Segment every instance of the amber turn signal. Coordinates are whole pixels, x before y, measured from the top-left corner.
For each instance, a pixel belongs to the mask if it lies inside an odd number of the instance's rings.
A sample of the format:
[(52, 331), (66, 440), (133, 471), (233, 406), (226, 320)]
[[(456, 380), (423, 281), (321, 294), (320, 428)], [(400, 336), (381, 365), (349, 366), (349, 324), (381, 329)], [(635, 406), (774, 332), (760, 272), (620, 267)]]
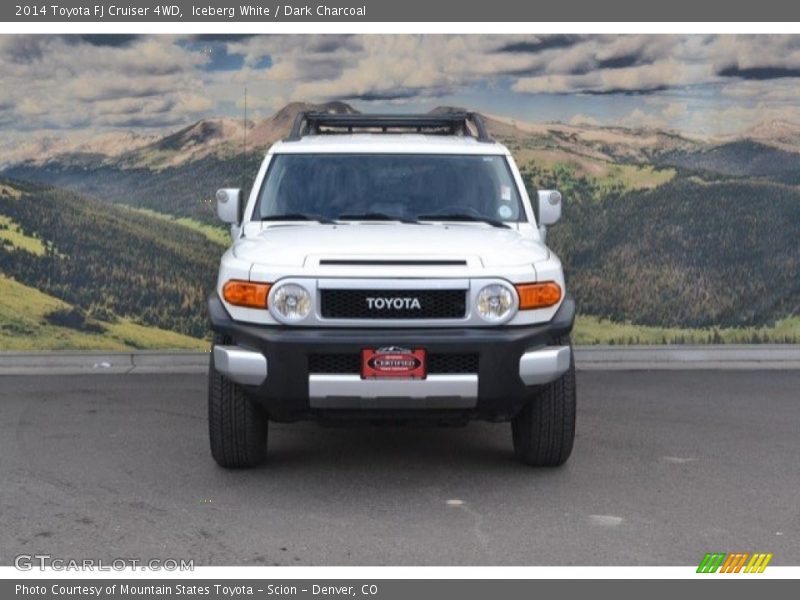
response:
[(223, 298), (229, 303), (238, 306), (263, 309), (267, 308), (267, 298), (270, 288), (270, 284), (252, 282), (240, 280), (230, 280), (223, 285)]
[(519, 295), (519, 309), (523, 310), (543, 308), (555, 305), (559, 302), (562, 296), (562, 291), (560, 286), (555, 282), (551, 282), (520, 284), (514, 285)]

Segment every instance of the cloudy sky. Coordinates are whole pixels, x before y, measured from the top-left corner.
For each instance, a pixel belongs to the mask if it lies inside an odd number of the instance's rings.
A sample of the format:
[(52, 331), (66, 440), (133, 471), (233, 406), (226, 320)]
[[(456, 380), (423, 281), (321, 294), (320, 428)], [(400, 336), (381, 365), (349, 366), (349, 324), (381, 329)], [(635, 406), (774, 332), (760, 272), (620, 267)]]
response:
[(248, 108), (252, 116), (269, 115), (291, 100), (345, 100), (365, 111), (423, 111), (442, 104), (464, 106), (523, 120), (661, 127), (701, 134), (730, 134), (764, 120), (782, 119), (800, 122), (800, 36), (648, 35), (543, 36), (539, 35), (424, 35), (142, 36), (108, 35), (34, 36), (0, 35), (0, 128), (5, 146), (30, 136), (46, 133), (82, 135), (117, 129), (147, 131), (156, 128), (175, 128), (207, 116), (240, 116), (244, 85), (248, 88)]

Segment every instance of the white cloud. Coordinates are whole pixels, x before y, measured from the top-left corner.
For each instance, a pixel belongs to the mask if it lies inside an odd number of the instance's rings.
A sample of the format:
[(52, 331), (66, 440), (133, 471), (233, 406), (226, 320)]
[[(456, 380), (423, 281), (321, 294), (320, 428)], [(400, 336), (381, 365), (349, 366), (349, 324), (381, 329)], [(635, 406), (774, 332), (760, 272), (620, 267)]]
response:
[(800, 123), (800, 106), (773, 106), (766, 103), (759, 103), (753, 106), (731, 106), (724, 108), (694, 113), (689, 123), (691, 128), (696, 131), (712, 135), (725, 135), (742, 131), (764, 122), (775, 121), (779, 122), (784, 121)]
[(82, 41), (79, 36), (1, 36), (0, 41), (0, 78), (5, 89), (17, 91), (11, 98), (15, 130), (29, 130), (119, 127), (159, 127), (196, 116), (212, 108), (214, 102), (200, 101), (202, 85), (200, 69), (209, 59), (200, 53), (189, 51), (175, 44), (173, 37), (142, 38), (121, 46), (98, 46)]
[(673, 87), (683, 87), (713, 81), (715, 78), (708, 63), (699, 65), (681, 62), (673, 59), (667, 59), (649, 64), (608, 69), (596, 69), (587, 73), (575, 74), (549, 74), (519, 78), (511, 87), (516, 91), (526, 93), (647, 93)]
[(688, 102), (669, 102), (662, 108), (661, 113), (666, 119), (678, 119), (686, 117), (688, 114)]

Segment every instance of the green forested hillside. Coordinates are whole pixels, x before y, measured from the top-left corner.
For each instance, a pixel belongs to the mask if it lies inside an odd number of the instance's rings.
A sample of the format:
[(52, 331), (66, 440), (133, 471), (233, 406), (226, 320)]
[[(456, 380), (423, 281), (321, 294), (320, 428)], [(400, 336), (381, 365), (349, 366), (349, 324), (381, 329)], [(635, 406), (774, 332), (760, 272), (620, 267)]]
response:
[(763, 182), (704, 182), (683, 178), (651, 190), (606, 195), (594, 201), (584, 201), (577, 195), (567, 204), (562, 222), (550, 230), (548, 242), (565, 262), (568, 284), (577, 299), (581, 312), (620, 321), (670, 327), (733, 327), (769, 325), (781, 318), (800, 314), (800, 191), (795, 187)]
[(75, 316), (83, 314), (78, 308), (0, 274), (0, 351), (84, 350), (179, 349), (206, 350), (210, 347), (207, 341), (158, 328), (139, 324), (130, 318), (116, 318), (104, 321), (83, 316), (83, 320), (75, 321)]
[(613, 345), (664, 344), (733, 344), (800, 343), (800, 317), (789, 317), (781, 319), (769, 326), (684, 328), (638, 325), (627, 322), (614, 321), (590, 315), (578, 315), (572, 335), (572, 341), (576, 344), (586, 345), (607, 344)]
[(0, 195), (0, 214), (12, 221), (16, 235), (37, 240), (45, 250), (36, 254), (14, 244), (0, 244), (0, 272), (19, 282), (63, 301), (72, 307), (49, 317), (53, 324), (91, 332), (106, 323), (113, 323), (122, 318), (199, 338), (207, 336), (205, 297), (213, 286), (222, 247), (201, 233), (179, 224), (80, 196), (60, 189), (15, 181), (1, 182), (18, 191), (18, 196)]
[[(561, 189), (565, 198), (563, 220), (548, 232), (548, 243), (565, 262), (568, 287), (577, 299), (586, 341), (797, 341), (796, 319), (800, 312), (800, 153), (742, 138), (714, 146), (643, 131), (535, 127), (528, 129), (494, 123), (495, 134), (512, 150), (532, 198), (536, 189)], [(9, 166), (3, 174), (74, 190), (99, 202), (35, 184), (14, 184), (21, 192), (0, 194), (0, 270), (93, 315), (112, 314), (195, 336), (205, 335), (203, 293), (213, 281), (227, 233), (216, 221), (211, 200), (218, 187), (249, 187), (257, 171), (264, 148), (245, 156), (217, 151), (172, 161), (168, 152), (182, 150), (182, 140), (168, 136), (157, 146), (162, 158), (150, 167), (91, 155), (71, 155)], [(289, 117), (271, 121), (270, 140), (289, 127)]]
[(663, 155), (657, 159), (659, 164), (676, 166), (691, 170), (701, 171), (741, 178), (763, 178), (790, 184), (800, 184), (800, 154), (765, 145), (751, 140), (739, 140), (709, 148), (673, 152)]
[[(800, 313), (800, 279), (797, 275), (800, 259), (800, 193), (794, 187), (760, 182), (710, 182), (684, 177), (651, 190), (601, 192), (597, 183), (572, 175), (569, 170), (526, 169), (525, 179), (532, 188), (557, 186), (569, 192), (563, 220), (549, 231), (548, 242), (565, 261), (569, 288), (576, 297), (583, 316), (578, 323), (575, 340), (582, 343), (739, 342), (798, 341), (797, 321), (784, 319)], [(43, 312), (27, 295), (17, 293), (0, 321), (4, 341), (18, 348), (81, 347), (193, 347), (190, 338), (172, 338), (162, 331), (146, 335), (148, 325), (198, 338), (206, 335), (204, 298), (213, 283), (222, 246), (206, 231), (189, 228), (181, 221), (92, 200), (59, 189), (5, 180), (0, 209), (5, 229), (0, 228), (0, 271), (24, 285), (27, 291), (40, 290), (58, 304)], [(5, 278), (4, 295), (8, 298), (11, 280)]]
[(217, 225), (212, 200), (217, 189), (224, 187), (242, 187), (247, 195), (264, 153), (252, 153), (244, 157), (240, 155), (227, 158), (215, 156), (209, 156), (177, 166), (172, 166), (157, 170), (145, 168), (119, 168), (102, 164), (64, 163), (55, 162), (43, 165), (17, 165), (3, 170), (5, 176), (69, 189), (78, 193), (111, 202), (126, 204), (179, 216), (188, 216), (207, 223)]

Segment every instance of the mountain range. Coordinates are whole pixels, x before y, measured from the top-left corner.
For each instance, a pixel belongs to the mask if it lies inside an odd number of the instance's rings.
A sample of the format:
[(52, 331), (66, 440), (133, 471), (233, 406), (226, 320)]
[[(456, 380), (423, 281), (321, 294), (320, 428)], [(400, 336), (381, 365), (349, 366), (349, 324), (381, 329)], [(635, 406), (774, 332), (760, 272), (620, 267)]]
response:
[[(105, 200), (139, 206), (213, 223), (210, 201), (216, 188), (226, 186), (248, 188), (267, 146), (286, 135), (301, 110), (356, 112), (349, 104), (337, 102), (325, 104), (290, 103), (270, 117), (246, 121), (228, 118), (208, 118), (162, 136), (121, 134), (116, 145), (105, 135), (95, 143), (85, 142), (75, 150), (64, 150), (64, 144), (51, 140), (46, 150), (32, 145), (25, 160), (18, 150), (12, 163), (0, 156), (4, 175), (59, 186)], [(780, 182), (795, 183), (800, 171), (800, 126), (781, 122), (765, 123), (734, 138), (702, 139), (668, 131), (551, 123), (528, 123), (491, 115), (484, 116), (490, 133), (510, 147), (520, 165), (549, 169), (566, 167), (576, 176), (629, 188), (650, 187), (663, 181), (669, 168), (711, 176), (765, 178)], [(654, 168), (664, 170), (660, 176), (649, 177)], [(451, 106), (433, 110), (454, 110)]]
[[(292, 102), (269, 117), (247, 120), (228, 117), (205, 118), (175, 131), (140, 133), (134, 131), (106, 132), (91, 137), (70, 135), (59, 136), (51, 134), (33, 137), (19, 146), (0, 150), (0, 166), (4, 169), (17, 166), (71, 165), (88, 167), (107, 166), (134, 169), (138, 168), (159, 169), (174, 167), (210, 156), (226, 158), (248, 152), (261, 152), (288, 133), (297, 114), (302, 111), (318, 111), (342, 113), (357, 113), (356, 109), (344, 102), (316, 104)], [(665, 156), (705, 154), (745, 142), (793, 154), (800, 154), (800, 124), (781, 120), (764, 121), (735, 135), (717, 136), (703, 136), (653, 128), (632, 128), (586, 124), (542, 123), (522, 121), (503, 116), (484, 114), (484, 119), (490, 132), (494, 137), (506, 140), (535, 139), (545, 148), (591, 159), (628, 163), (642, 163), (663, 160)], [(465, 110), (457, 107), (437, 107), (430, 112)]]

